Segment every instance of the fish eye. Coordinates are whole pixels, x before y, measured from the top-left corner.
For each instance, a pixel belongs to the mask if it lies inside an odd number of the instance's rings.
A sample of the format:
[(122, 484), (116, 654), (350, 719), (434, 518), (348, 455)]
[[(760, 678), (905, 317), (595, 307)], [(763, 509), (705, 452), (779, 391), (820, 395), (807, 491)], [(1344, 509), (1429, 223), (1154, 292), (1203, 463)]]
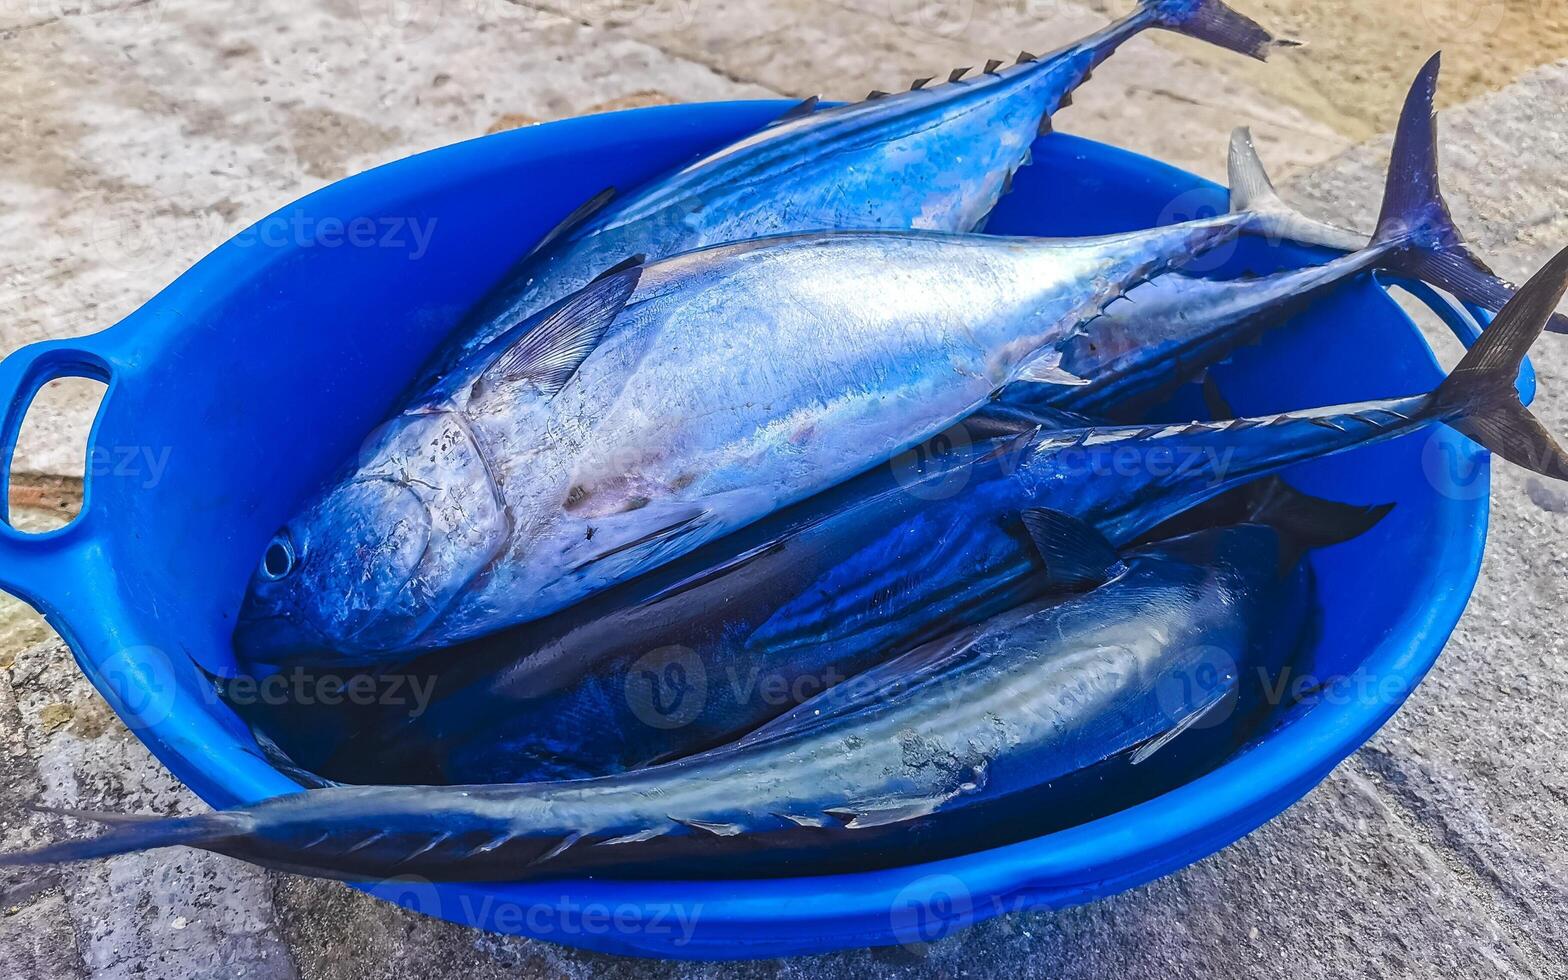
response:
[(270, 542), (263, 555), (260, 570), (264, 578), (275, 581), (286, 577), (295, 567), (297, 560), (294, 544), (286, 531), (280, 531)]

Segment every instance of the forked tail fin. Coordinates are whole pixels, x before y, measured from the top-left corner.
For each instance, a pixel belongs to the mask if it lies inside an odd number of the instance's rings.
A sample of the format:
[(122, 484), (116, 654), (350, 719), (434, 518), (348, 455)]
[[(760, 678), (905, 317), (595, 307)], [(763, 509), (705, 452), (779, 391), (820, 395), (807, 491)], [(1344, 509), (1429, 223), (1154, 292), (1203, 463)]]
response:
[(1368, 246), (1368, 239), (1360, 233), (1306, 216), (1287, 203), (1277, 191), (1258, 154), (1250, 129), (1242, 127), (1233, 131), (1228, 154), (1228, 176), (1230, 187), (1230, 208), (1233, 213), (1252, 213), (1266, 218), (1271, 237), (1350, 252), (1360, 251)]
[[(1439, 287), (1468, 302), (1496, 313), (1515, 292), (1515, 286), (1500, 278), (1469, 249), (1440, 191), (1434, 101), (1441, 60), (1440, 54), (1427, 61), (1407, 95), (1396, 133), (1379, 222), (1370, 243), (1355, 232), (1300, 215), (1279, 196), (1268, 176), (1245, 128), (1233, 134), (1229, 162), (1232, 212), (1251, 212), (1263, 217), (1269, 235), (1346, 251), (1368, 250), (1378, 252), (1377, 267)], [(1568, 317), (1553, 314), (1545, 329), (1555, 333), (1568, 333)]]
[(194, 816), (169, 818), (147, 815), (134, 815), (39, 808), (74, 818), (106, 824), (112, 828), (99, 836), (56, 843), (27, 851), (0, 853), (0, 866), (28, 866), (88, 860), (153, 849), (181, 845), (222, 852), (223, 844), (245, 836), (252, 826), (249, 818), (241, 812), (214, 812)]
[(1433, 413), (1440, 419), (1502, 458), (1541, 474), (1568, 481), (1568, 456), (1544, 426), (1521, 402), (1515, 385), (1524, 357), (1568, 291), (1568, 248), (1559, 253), (1513, 296), (1448, 377), (1431, 395)]
[[(1424, 66), (1407, 97), (1396, 134), (1383, 206), (1372, 243), (1391, 250), (1384, 266), (1443, 289), (1462, 299), (1496, 313), (1513, 297), (1515, 286), (1499, 277), (1469, 249), (1441, 193), (1438, 166), (1434, 100), (1442, 54), (1436, 54)], [(1553, 333), (1568, 333), (1568, 318), (1553, 314), (1546, 327)]]
[(1258, 23), (1234, 10), (1221, 0), (1140, 0), (1139, 13), (1154, 26), (1221, 46), (1263, 61), (1274, 47), (1295, 46), (1296, 42), (1278, 40)]

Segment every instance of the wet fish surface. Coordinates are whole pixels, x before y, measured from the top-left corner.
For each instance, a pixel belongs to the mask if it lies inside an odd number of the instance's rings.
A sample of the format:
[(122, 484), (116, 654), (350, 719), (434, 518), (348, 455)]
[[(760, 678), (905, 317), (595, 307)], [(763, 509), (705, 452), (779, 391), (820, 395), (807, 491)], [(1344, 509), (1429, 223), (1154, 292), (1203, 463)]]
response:
[(1150, 28), (1178, 31), (1261, 59), (1277, 43), (1266, 31), (1219, 0), (1142, 0), (1132, 15), (1042, 58), (1022, 53), (1014, 66), (989, 63), (982, 72), (959, 69), (937, 85), (929, 78), (898, 94), (877, 93), (861, 103), (827, 108), (809, 99), (775, 124), (712, 153), (622, 198), (608, 190), (569, 215), (454, 332), (452, 340), (425, 373), (426, 380), (439, 376), (531, 314), (587, 285), (597, 274), (635, 255), (658, 259), (718, 244), (828, 229), (976, 231), (1028, 157), (1031, 144), (1094, 69), (1129, 39)]
[(880, 232), (827, 233), (731, 245), (613, 272), (497, 341), (377, 430), (342, 475), (270, 544), (252, 581), (235, 641), (252, 661), (280, 662), (297, 655), (364, 663), (443, 646), (547, 614), (882, 463), (972, 414), (1009, 382), (1078, 383), (1054, 372), (1053, 347), (1134, 285), (1268, 220), (1244, 212), (1146, 232), (1070, 241)]
[(0, 859), (7, 862), (81, 858), (176, 844), (196, 846), (282, 870), (360, 881), (409, 874), (433, 880), (519, 880), (585, 871), (711, 877), (778, 872), (797, 874), (870, 868), (955, 853), (1080, 822), (1184, 781), (1223, 758), (1256, 726), (1264, 690), (1289, 661), (1312, 603), (1310, 577), (1292, 546), (1271, 526), (1253, 524), (1217, 529), (1134, 550), (1124, 556), (1064, 515), (1032, 511), (1041, 531), (1061, 544), (1061, 569), (1092, 590), (1029, 605), (911, 652), (810, 702), (736, 743), (676, 762), (611, 777), (513, 786), (351, 787), (309, 790), (238, 810), (121, 827), (100, 838)]
[(684, 754), (736, 735), (831, 681), (835, 673), (852, 676), (891, 648), (920, 641), (932, 631), (978, 621), (1047, 587), (1042, 559), (1018, 517), (1024, 509), (1043, 507), (1070, 514), (1121, 547), (1204, 500), (1298, 462), (1391, 439), (1445, 421), (1516, 457), (1544, 473), (1562, 473), (1560, 453), (1518, 402), (1510, 385), (1534, 334), (1520, 325), (1535, 315), (1555, 267), (1548, 267), (1534, 294), (1523, 298), (1435, 393), (1265, 416), (1171, 425), (1087, 426), (1077, 417), (1011, 418), (1018, 431), (896, 470), (878, 471), (669, 568), (465, 659), (455, 658), (442, 696), (427, 716), (366, 738), (386, 768), (400, 761), (432, 781), (513, 779), (532, 774), (591, 775)]

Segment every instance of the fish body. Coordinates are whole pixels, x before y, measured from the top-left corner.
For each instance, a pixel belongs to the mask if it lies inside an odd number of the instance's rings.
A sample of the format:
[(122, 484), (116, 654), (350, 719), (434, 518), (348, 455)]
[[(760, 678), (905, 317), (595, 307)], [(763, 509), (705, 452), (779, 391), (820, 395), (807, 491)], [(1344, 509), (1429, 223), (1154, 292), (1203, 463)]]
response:
[(790, 503), (842, 482), (918, 444), (974, 412), (1011, 382), (1049, 383), (1053, 349), (1132, 285), (1225, 241), (1256, 219), (1241, 213), (1133, 234), (1069, 241), (887, 232), (824, 233), (723, 246), (613, 273), (495, 341), (376, 431), (346, 471), (272, 542), (254, 578), (235, 641), (251, 661), (274, 662), (296, 655), (367, 663), (447, 645), (541, 616), (679, 556)]
[(1140, 233), (1069, 241), (887, 232), (827, 233), (755, 240), (619, 269), (499, 337), (423, 393), (368, 441), (355, 470), (271, 543), (252, 584), (236, 640), (251, 661), (386, 662), (539, 617), (681, 555), (776, 509), (842, 481), (926, 439), (1001, 392), (1026, 406), (1103, 410), (1222, 357), (1299, 304), (1367, 268), (1474, 270), (1438, 192), (1432, 106), (1436, 61), (1419, 75), (1405, 103), (1378, 232), (1364, 250), (1321, 266), (1239, 284), (1186, 278), (1151, 287), (1141, 303), (1111, 305), (1119, 296), (1242, 231), (1281, 234), (1304, 221), (1279, 203), (1243, 132), (1232, 142), (1232, 169), (1242, 208), (1229, 215)]
[(1139, 419), (1207, 367), (1220, 363), (1326, 293), (1376, 267), (1380, 251), (1374, 247), (1317, 265), (1255, 278), (1220, 280), (1178, 273), (1161, 276), (1132, 290), (1126, 299), (1062, 344), (1060, 369), (1087, 382), (1080, 387), (1013, 385), (1002, 394), (1006, 403), (1030, 409), (1060, 408), (1117, 421)]
[(1138, 549), (1102, 570), (1110, 579), (1090, 592), (1031, 604), (913, 651), (879, 669), (859, 687), (837, 688), (739, 742), (666, 765), (595, 779), (503, 786), (388, 786), (327, 788), (276, 798), (245, 809), (115, 832), (123, 841), (189, 843), (279, 869), (347, 879), (378, 879), (404, 873), (434, 880), (516, 880), (582, 872), (720, 877), (788, 870), (794, 874), (861, 869), (958, 853), (1078, 822), (1180, 782), (1220, 760), (1255, 724), (1258, 689), (1289, 660), (1312, 602), (1309, 577), (1272, 527), (1244, 524)]
[[(1216, 715), (1231, 683), (1283, 636), (1277, 599), (1299, 596), (1299, 547), (1271, 525), (1246, 524), (1204, 531), (1118, 555), (1108, 541), (1068, 515), (1033, 511), (1036, 538), (1064, 573), (1099, 576), (1090, 592), (1051, 599), (906, 655), (910, 660), (875, 675), (864, 693), (830, 691), (740, 742), (662, 765), (593, 779), (515, 785), (330, 787), (279, 797), (245, 808), (171, 820), (100, 815), (115, 827), (101, 836), (0, 856), (2, 866), (77, 861), (166, 846), (194, 846), (283, 870), (355, 880), (414, 874), (432, 880), (510, 880), (593, 871), (729, 875), (768, 867), (800, 871), (865, 867), (985, 846), (985, 834), (1013, 826), (1025, 834), (1045, 832), (1054, 820), (1077, 821), (1119, 802), (1120, 790), (1159, 791), (1159, 774), (1192, 775), (1180, 761), (1165, 771), (1136, 768), (1239, 715)], [(1514, 385), (1524, 356), (1568, 291), (1568, 249), (1524, 285), (1425, 403), (1427, 417), (1452, 425), (1498, 455), (1543, 474), (1568, 480), (1568, 455), (1520, 401)], [(1207, 752), (1174, 751), (1173, 760), (1218, 761)]]
[(1125, 41), (1151, 27), (1183, 31), (1261, 58), (1273, 43), (1268, 33), (1218, 0), (1146, 0), (1129, 16), (1052, 54), (983, 72), (853, 104), (803, 111), (708, 155), (562, 228), (519, 265), (458, 329), (425, 376), (438, 376), (536, 311), (582, 288), (601, 272), (635, 255), (657, 259), (724, 243), (828, 229), (976, 231), (1028, 156), (1030, 146), (1072, 90)]
[[(1061, 345), (1059, 369), (1086, 382), (1079, 387), (1015, 385), (1002, 394), (1006, 402), (1031, 409), (1062, 408), (1097, 417), (1134, 421), (1210, 365), (1219, 363), (1337, 286), (1376, 269), (1429, 279), (1495, 310), (1511, 291), (1467, 253), (1441, 194), (1437, 167), (1434, 100), (1440, 61), (1433, 58), (1418, 75), (1407, 94), (1396, 131), (1384, 198), (1383, 216), (1371, 240), (1295, 214), (1277, 195), (1245, 127), (1233, 132), (1229, 156), (1233, 208), (1276, 215), (1281, 236), (1349, 251), (1320, 265), (1229, 281), (1177, 272), (1145, 282)], [(1556, 330), (1563, 318), (1554, 315), (1547, 328)], [(1435, 274), (1445, 268), (1453, 277)]]
[[(1233, 421), (1162, 428), (1101, 426), (1069, 413), (1037, 416), (1037, 431), (970, 442), (956, 429), (959, 446), (944, 453), (910, 454), (652, 573), (543, 620), (409, 666), (412, 673), (428, 669), (436, 681), (434, 700), (417, 718), (395, 709), (359, 734), (327, 769), (351, 781), (485, 782), (598, 775), (674, 758), (727, 741), (899, 650), (977, 622), (1052, 590), (1045, 563), (1020, 516), (1036, 506), (1069, 513), (1123, 546), (1195, 505), (1303, 458), (1395, 436), (1404, 429), (1376, 417), (1379, 428), (1358, 421), (1370, 408), (1351, 405), (1331, 429), (1305, 418), (1285, 424), (1259, 419), (1252, 429), (1232, 429)], [(1272, 428), (1280, 438), (1251, 437)]]
[[(1118, 547), (1225, 491), (1298, 462), (1387, 440), (1439, 423), (1449, 424), (1511, 461), (1560, 480), (1568, 475), (1568, 457), (1521, 403), (1513, 386), (1522, 359), (1568, 287), (1568, 251), (1564, 251), (1513, 300), (1442, 385), (1429, 394), (1257, 417), (1167, 425), (1063, 427), (1024, 432), (967, 458), (958, 453), (932, 459), (905, 485), (874, 472), (842, 491), (851, 502), (843, 512), (830, 497), (823, 511), (800, 508), (779, 518), (800, 520), (774, 539), (764, 525), (730, 566), (703, 554), (684, 589), (703, 610), (720, 609), (716, 634), (692, 627), (682, 612), (647, 636), (622, 620), (608, 631), (623, 638), (622, 655), (596, 658), (598, 639), (575, 648), (570, 626), (536, 647), (554, 652), (538, 660), (521, 655), (493, 685), (484, 680), (454, 696), (455, 717), (505, 717), (515, 699), (520, 716), (562, 736), (520, 736), (535, 756), (575, 740), (581, 719), (635, 733), (592, 758), (567, 755), (590, 768), (647, 762), (648, 753), (678, 754), (704, 745), (703, 738), (653, 730), (605, 677), (627, 679), (630, 657), (686, 635), (704, 637), (689, 651), (706, 678), (780, 672), (790, 681), (835, 664), (829, 646), (846, 651), (848, 668), (858, 656), (871, 656), (875, 641), (857, 650), (853, 636), (888, 642), (894, 635), (878, 630), (909, 628), (905, 641), (1030, 588), (1043, 588), (1040, 541), (1021, 532), (1016, 517), (1023, 509), (1044, 507), (1074, 515)], [(486, 766), (484, 733), (460, 724), (443, 734), (459, 763)], [(767, 714), (748, 687), (707, 684), (731, 719)], [(622, 593), (606, 599), (636, 618), (653, 596)], [(755, 606), (746, 605), (764, 580), (790, 583)], [(527, 700), (542, 691), (551, 721), (529, 711)], [(564, 676), (540, 669), (541, 662), (566, 667)], [(574, 691), (585, 676), (603, 668), (606, 672)], [(951, 492), (953, 474), (963, 476), (960, 492)], [(608, 612), (587, 607), (589, 619)], [(479, 770), (500, 779), (505, 770)]]

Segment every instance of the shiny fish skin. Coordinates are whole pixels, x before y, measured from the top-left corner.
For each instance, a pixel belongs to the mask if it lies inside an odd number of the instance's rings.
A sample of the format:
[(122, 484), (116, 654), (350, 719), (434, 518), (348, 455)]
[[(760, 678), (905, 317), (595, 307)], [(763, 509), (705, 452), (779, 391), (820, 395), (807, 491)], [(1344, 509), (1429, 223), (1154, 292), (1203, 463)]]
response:
[[(911, 672), (939, 662), (947, 699), (912, 684), (825, 712), (821, 724), (777, 723), (774, 733), (662, 766), (596, 779), (515, 786), (325, 788), (270, 800), (248, 809), (169, 820), (110, 817), (117, 827), (101, 837), (0, 856), (0, 865), (23, 865), (87, 859), (170, 845), (196, 846), (285, 870), (332, 877), (382, 878), (395, 873), (453, 880), (516, 879), (600, 868), (717, 874), (749, 873), (748, 861), (799, 868), (810, 862), (908, 862), (911, 831), (926, 827), (958, 850), (975, 848), (984, 831), (1008, 825), (974, 802), (1004, 803), (1010, 791), (1047, 818), (1067, 815), (1075, 781), (1051, 776), (1084, 772), (1092, 803), (1074, 821), (1115, 800), (1106, 787), (1120, 759), (1128, 766), (1173, 732), (1171, 748), (1219, 725), (1182, 725), (1212, 701), (1213, 685), (1184, 704), (1188, 685), (1153, 685), (1157, 703), (1175, 691), (1174, 721), (1145, 734), (1133, 726), (1150, 719), (1145, 670), (1107, 671), (1106, 653), (1134, 654), (1124, 665), (1137, 666), (1145, 650), (1177, 671), (1186, 652), (1219, 650), (1239, 667), (1251, 662), (1251, 629), (1278, 640), (1285, 617), (1255, 590), (1290, 578), (1279, 532), (1255, 523), (1199, 533), (1132, 552), (1120, 562), (1101, 566), (1113, 579), (1091, 592), (993, 623), (959, 642), (950, 659), (931, 649), (911, 651)], [(1512, 462), (1558, 479), (1568, 479), (1568, 456), (1519, 399), (1515, 384), (1523, 359), (1568, 291), (1567, 248), (1519, 290), (1436, 391), (1409, 404), (1382, 404), (1384, 422), (1373, 409), (1222, 427), (1250, 444), (1275, 425), (1341, 431), (1351, 423), (1376, 432), (1407, 431), (1413, 418), (1447, 423)], [(1116, 703), (1135, 708), (1113, 729), (1142, 743), (1130, 756), (1118, 751), (1102, 726)], [(1007, 671), (1007, 660), (1032, 653), (1048, 655), (1040, 671)], [(1052, 670), (1083, 670), (1071, 684)], [(1171, 590), (1165, 600), (1129, 589)], [(1298, 432), (1287, 456), (1311, 442)], [(1038, 440), (1039, 447), (1063, 444), (1056, 433)], [(1170, 427), (1153, 427), (1147, 439), (1169, 436)], [(1107, 696), (1064, 700), (1074, 690)], [(1032, 650), (1029, 640), (1042, 632), (1049, 642)], [(1145, 785), (1142, 771), (1120, 785)]]
[(287, 871), (358, 881), (410, 874), (434, 881), (518, 880), (581, 873), (717, 878), (784, 871), (795, 874), (864, 869), (958, 853), (1080, 822), (1174, 786), (1220, 761), (1257, 723), (1263, 688), (1293, 654), (1312, 603), (1309, 576), (1272, 527), (1241, 524), (1130, 552), (1109, 582), (1085, 594), (1025, 606), (975, 629), (917, 650), (877, 671), (869, 688), (829, 691), (819, 715), (811, 705), (740, 742), (670, 764), (600, 779), (508, 786), (328, 788), (287, 795), (240, 810), (119, 828), (98, 838), (0, 859), (15, 863), (83, 858), (184, 843)]
[(1003, 401), (1027, 409), (1061, 408), (1120, 421), (1137, 420), (1208, 367), (1223, 362), (1239, 348), (1258, 339), (1326, 293), (1375, 267), (1379, 256), (1374, 248), (1315, 266), (1247, 280), (1214, 280), (1174, 273), (1160, 277), (1131, 291), (1127, 303), (1119, 304), (1062, 345), (1061, 369), (1089, 381), (1082, 387), (1013, 385), (1003, 393)]
[[(726, 246), (616, 272), (481, 350), (369, 444), (357, 477), (284, 536), (282, 565), (293, 569), (296, 550), (310, 569), (281, 583), (260, 569), (237, 638), (242, 651), (260, 663), (295, 658), (372, 662), (448, 644), (548, 613), (849, 476), (931, 435), (1022, 375), (1068, 381), (1062, 356), (1110, 384), (1177, 358), (1220, 358), (1274, 311), (1368, 265), (1465, 270), (1471, 262), (1450, 222), (1431, 240), (1411, 232), (1447, 210), (1438, 191), (1433, 128), (1436, 61), (1420, 74), (1406, 101), (1379, 230), (1368, 249), (1325, 266), (1242, 286), (1177, 285), (1179, 328), (1159, 327), (1148, 350), (1109, 364), (1103, 358), (1130, 343), (1125, 323), (1097, 316), (1128, 289), (1240, 230), (1273, 234), (1299, 225), (1299, 217), (1279, 204), (1246, 140), (1233, 141), (1234, 171), (1258, 209), (1148, 232), (1074, 242), (885, 233), (825, 233)], [(629, 281), (633, 291), (602, 333), (595, 328), (544, 359), (542, 375), (509, 385), (486, 384), (504, 361), (534, 343), (533, 329)]]
[[(389, 710), (386, 723), (359, 733), (327, 770), (347, 781), (495, 782), (600, 775), (688, 754), (746, 732), (837, 679), (857, 674), (886, 655), (1009, 609), (1050, 589), (1041, 559), (1018, 517), (1025, 508), (1044, 507), (1071, 514), (1098, 529), (1115, 545), (1130, 543), (1175, 514), (1298, 460), (1379, 439), (1376, 431), (1349, 421), (1339, 430), (1303, 420), (1281, 428), (1279, 444), (1229, 432), (1230, 421), (1175, 427), (1155, 438), (1147, 427), (1097, 427), (1066, 417), (1042, 420), (1056, 432), (979, 441), (944, 455), (880, 468), (647, 576), (556, 615), (464, 650), (442, 651), (407, 668), (438, 677), (432, 703), (417, 719)], [(1099, 469), (1113, 459), (1127, 472), (1114, 478)], [(664, 698), (664, 708), (653, 710), (643, 697)], [(681, 675), (664, 677), (673, 662)]]
[[(343, 477), (286, 527), (254, 577), (235, 639), (252, 663), (297, 658), (371, 663), (453, 643), (545, 615), (889, 459), (972, 413), (1002, 387), (1037, 370), (1053, 347), (1133, 285), (1260, 224), (1257, 216), (1242, 214), (1105, 238), (1065, 241), (879, 232), (819, 234), (724, 246), (616, 273), (499, 339), (377, 431)], [(539, 341), (534, 322), (556, 322), (609, 293), (616, 303), (582, 312), (583, 322), (609, 324), (574, 353), (573, 370), (559, 372), (555, 351), (517, 378), (496, 380), (511, 355)]]
[(453, 334), (453, 339), (425, 372), (429, 381), (535, 312), (583, 287), (604, 270), (636, 254), (658, 259), (718, 244), (827, 229), (973, 231), (984, 221), (1048, 118), (1092, 70), (1128, 39), (1151, 27), (1193, 33), (1261, 58), (1273, 43), (1266, 32), (1215, 0), (1151, 0), (1123, 19), (1049, 55), (995, 71), (787, 119), (710, 154), (624, 198), (614, 201), (522, 262)]
[[(1385, 188), (1383, 216), (1375, 236), (1366, 242), (1296, 215), (1278, 197), (1245, 127), (1232, 133), (1229, 160), (1233, 207), (1284, 214), (1285, 234), (1356, 249), (1321, 265), (1227, 282), (1173, 273), (1132, 289), (1126, 300), (1062, 344), (1060, 368), (1089, 382), (1078, 388), (1014, 385), (1002, 395), (1007, 402), (1032, 409), (1060, 408), (1121, 420), (1134, 420), (1208, 366), (1220, 362), (1335, 287), (1369, 271), (1387, 269), (1420, 278), (1433, 278), (1432, 269), (1469, 269), (1478, 277), (1448, 283), (1447, 288), (1464, 294), (1464, 284), (1488, 281), (1448, 216), (1437, 169), (1434, 101), (1439, 63), (1435, 58), (1418, 75), (1407, 95), (1397, 129)], [(1495, 301), (1504, 294), (1495, 282), (1477, 299)], [(1423, 233), (1434, 223), (1449, 234), (1431, 238)]]
[[(1444, 382), (1428, 395), (1376, 400), (1344, 406), (1205, 423), (1067, 429), (1017, 437), (1008, 448), (1017, 487), (982, 477), (961, 504), (975, 508), (959, 525), (987, 536), (992, 526), (982, 517), (998, 513), (987, 492), (999, 486), (1001, 508), (1017, 507), (1019, 498), (1088, 520), (1110, 542), (1127, 542), (1223, 490), (1297, 462), (1398, 437), (1437, 423), (1449, 424), (1510, 461), (1556, 479), (1568, 479), (1568, 456), (1519, 400), (1514, 384), (1526, 352), (1542, 331), (1568, 288), (1568, 250), (1563, 250), (1513, 298)], [(935, 572), (897, 550), (898, 530), (871, 544), (863, 558), (834, 567), (823, 579), (830, 596), (865, 597), (889, 588), (888, 568), (898, 568), (903, 574), (893, 587), (900, 611), (950, 600), (951, 577), (940, 557)], [(1011, 587), (1037, 572), (1036, 555), (995, 535), (996, 550), (962, 584), (970, 595), (983, 595), (988, 588)], [(942, 520), (921, 524), (941, 509), (933, 506), (930, 514), (917, 510), (902, 527), (922, 542), (947, 532)], [(797, 620), (806, 624), (821, 621), (823, 610), (806, 606)], [(878, 555), (883, 540), (896, 546)], [(988, 546), (977, 540), (976, 555)], [(946, 548), (926, 552), (944, 556)]]

